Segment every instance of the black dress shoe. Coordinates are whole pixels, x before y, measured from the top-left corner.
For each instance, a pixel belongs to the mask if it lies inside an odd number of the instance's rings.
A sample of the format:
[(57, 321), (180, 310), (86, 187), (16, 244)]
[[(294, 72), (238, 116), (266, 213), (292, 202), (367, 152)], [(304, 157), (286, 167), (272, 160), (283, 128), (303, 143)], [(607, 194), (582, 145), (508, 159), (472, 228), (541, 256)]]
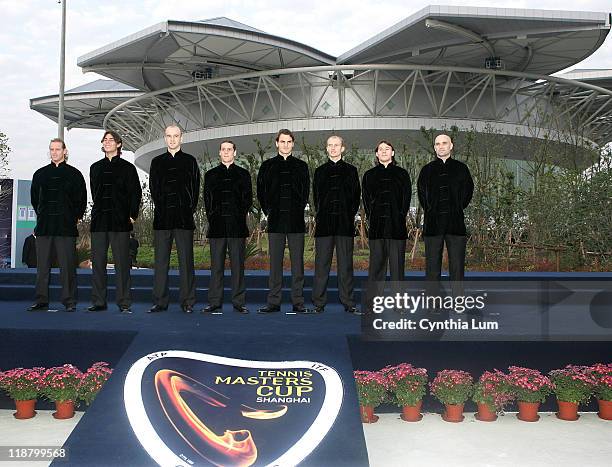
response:
[(76, 305), (68, 305), (70, 306), (66, 306), (64, 311), (67, 312), (76, 312)]
[(302, 305), (293, 305), (292, 310), (294, 312), (302, 314), (313, 314), (318, 312), (314, 310), (306, 307)]
[(209, 305), (202, 309), (200, 313), (205, 314), (212, 313), (218, 310), (219, 310), (223, 309), (221, 305)]
[(323, 313), (325, 311), (325, 307), (323, 306), (316, 306), (313, 310), (314, 313)]
[(363, 315), (364, 313), (362, 312), (354, 306), (350, 307), (345, 307), (345, 311), (348, 313), (350, 313), (356, 315)]
[(47, 303), (36, 303), (27, 308), (27, 311), (47, 311), (48, 309), (49, 304)]
[(153, 313), (162, 312), (167, 310), (167, 307), (163, 307), (159, 305), (154, 305), (146, 312), (149, 313)]
[(280, 312), (280, 306), (270, 305), (268, 305), (264, 307), (258, 309), (257, 313), (262, 314), (272, 313), (276, 312)]
[(107, 310), (107, 306), (105, 305), (93, 305), (87, 308), (88, 313), (89, 312), (95, 312)]
[(181, 306), (182, 311), (189, 314), (192, 313), (193, 313), (193, 309), (192, 305), (184, 305), (186, 306)]
[(119, 307), (120, 313), (127, 314), (131, 314), (132, 312), (130, 308), (130, 306), (121, 306)]
[(234, 311), (243, 314), (248, 314), (249, 312), (249, 311), (246, 306), (242, 305), (238, 306), (234, 305), (233, 307)]

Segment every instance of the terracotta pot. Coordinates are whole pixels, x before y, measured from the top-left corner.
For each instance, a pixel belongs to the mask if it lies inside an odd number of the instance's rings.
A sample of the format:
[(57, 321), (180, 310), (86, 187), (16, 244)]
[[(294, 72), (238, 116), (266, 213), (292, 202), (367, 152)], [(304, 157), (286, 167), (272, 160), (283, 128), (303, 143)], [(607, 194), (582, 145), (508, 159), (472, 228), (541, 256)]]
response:
[(539, 402), (528, 402), (518, 401), (518, 405), (519, 411), (516, 417), (520, 420), (528, 422), (535, 422), (539, 420), (538, 412), (540, 404)]
[(422, 405), (422, 401), (417, 401), (416, 405), (410, 406), (403, 406), (402, 411), (401, 419), (407, 422), (416, 422), (421, 421), (423, 417), (421, 413), (420, 413)]
[(443, 420), (454, 423), (462, 422), (464, 419), (463, 412), (464, 404), (445, 404), (445, 410), (442, 416)]
[(599, 407), (599, 411), (598, 414), (599, 418), (606, 420), (612, 420), (612, 401), (602, 400), (598, 400)]
[(573, 421), (578, 420), (579, 416), (577, 412), (578, 412), (578, 403), (569, 402), (557, 400), (558, 405), (559, 409), (556, 415), (558, 419), (569, 421)]
[(15, 400), (16, 412), (12, 415), (17, 419), (28, 419), (33, 418), (36, 414), (35, 407), (36, 399), (29, 400)]
[(362, 423), (374, 423), (378, 421), (379, 417), (374, 414), (374, 408), (371, 406), (360, 406), (360, 411)]
[(75, 412), (74, 403), (73, 401), (55, 401), (56, 408), (56, 412), (53, 413), (53, 417), (57, 419), (69, 419), (73, 417)]
[(477, 403), (478, 407), (478, 411), (475, 415), (475, 418), (480, 421), (487, 422), (493, 422), (498, 418), (495, 411), (491, 410), (487, 404), (483, 403)]

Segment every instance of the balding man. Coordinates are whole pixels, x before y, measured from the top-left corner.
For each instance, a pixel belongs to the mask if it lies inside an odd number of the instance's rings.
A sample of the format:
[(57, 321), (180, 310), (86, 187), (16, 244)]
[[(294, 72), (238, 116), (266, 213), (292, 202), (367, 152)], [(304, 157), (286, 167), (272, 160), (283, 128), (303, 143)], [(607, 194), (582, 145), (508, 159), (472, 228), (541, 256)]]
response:
[(453, 142), (448, 134), (440, 134), (435, 138), (434, 147), (436, 158), (421, 169), (417, 183), (419, 201), (424, 211), (424, 220), (423, 235), (425, 244), (426, 264), (426, 278), (430, 294), (438, 293), (441, 276), (442, 256), (445, 244), (448, 251), (449, 273), (454, 295), (463, 295), (462, 282), (464, 278), (464, 271), (466, 244), (466, 228), (464, 218), (464, 212), (472, 198), (474, 186), (468, 166), (452, 158)]
[(154, 207), (154, 242), (155, 262), (153, 295), (154, 303), (148, 312), (152, 313), (165, 311), (169, 303), (168, 272), (173, 239), (176, 243), (180, 277), (179, 300), (183, 311), (191, 314), (196, 300), (195, 289), (193, 243), (193, 234), (195, 229), (194, 214), (196, 210), (200, 191), (200, 172), (196, 159), (181, 150), (182, 132), (178, 126), (172, 125), (165, 129), (165, 140), (168, 150), (152, 160), (150, 170), (150, 189)]

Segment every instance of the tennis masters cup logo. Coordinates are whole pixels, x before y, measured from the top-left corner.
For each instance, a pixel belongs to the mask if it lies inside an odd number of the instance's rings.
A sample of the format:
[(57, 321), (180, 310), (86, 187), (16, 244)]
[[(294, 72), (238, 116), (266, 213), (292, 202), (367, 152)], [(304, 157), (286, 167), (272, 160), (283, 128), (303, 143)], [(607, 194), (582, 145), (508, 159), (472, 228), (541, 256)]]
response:
[(272, 362), (243, 360), (185, 351), (168, 350), (149, 354), (136, 361), (127, 374), (124, 390), (125, 407), (133, 430), (145, 450), (161, 466), (191, 466), (198, 465), (239, 466), (262, 465), (279, 466), (296, 465), (315, 449), (331, 428), (339, 412), (343, 397), (343, 387), (339, 375), (333, 368), (317, 362), (305, 361)]

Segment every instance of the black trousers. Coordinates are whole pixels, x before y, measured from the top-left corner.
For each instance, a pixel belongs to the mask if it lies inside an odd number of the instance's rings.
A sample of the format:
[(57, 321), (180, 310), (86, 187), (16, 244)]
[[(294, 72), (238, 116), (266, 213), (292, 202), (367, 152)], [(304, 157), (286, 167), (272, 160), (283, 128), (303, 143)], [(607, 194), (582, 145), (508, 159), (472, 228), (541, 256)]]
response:
[(112, 249), (115, 274), (116, 302), (119, 307), (129, 307), (131, 303), (130, 287), (131, 283), (130, 273), (131, 265), (129, 246), (130, 232), (91, 232), (92, 282), (92, 304), (98, 306), (106, 306), (107, 302), (107, 271), (108, 253), (109, 243)]
[(382, 296), (384, 291), (384, 285), (388, 266), (391, 281), (395, 283), (392, 292), (399, 292), (398, 283), (404, 280), (405, 276), (405, 261), (406, 241), (393, 239), (369, 239), (369, 248), (370, 252), (369, 257), (368, 284), (365, 297), (365, 307), (366, 311), (371, 311), (373, 296)]
[(386, 280), (387, 265), (389, 269), (391, 281), (404, 281), (406, 240), (384, 239), (371, 239), (369, 242), (369, 268), (368, 273), (369, 277), (369, 281), (377, 281), (382, 282)]
[(37, 236), (36, 241), (37, 263), (36, 292), (36, 303), (49, 303), (49, 280), (53, 248), (55, 249), (60, 270), (60, 282), (62, 287), (61, 296), (61, 301), (64, 306), (68, 307), (75, 306), (77, 301), (76, 260), (76, 237), (58, 236)]
[(327, 289), (334, 248), (336, 249), (337, 266), (339, 295), (340, 301), (344, 306), (349, 308), (355, 306), (353, 295), (353, 259), (354, 237), (344, 236), (327, 236), (323, 237), (315, 237), (315, 274), (313, 283), (312, 300), (313, 304), (317, 307), (325, 306), (327, 302)]
[(224, 269), (226, 254), (229, 253), (231, 272), (231, 282), (232, 296), (231, 301), (234, 306), (245, 306), (245, 290), (244, 269), (246, 238), (209, 238), (211, 257), (211, 277), (209, 285), (208, 298), (209, 305), (214, 306), (221, 306), (223, 299), (223, 285)]
[(443, 248), (445, 243), (448, 252), (449, 272), (451, 283), (452, 292), (454, 296), (463, 295), (463, 286), (465, 263), (466, 242), (467, 240), (466, 236), (444, 234), (446, 235), (428, 236), (424, 236), (426, 261), (426, 277), (429, 294), (438, 294), (440, 289)]
[(196, 298), (195, 291), (194, 268), (193, 241), (193, 230), (174, 229), (172, 230), (154, 230), (154, 241), (155, 263), (154, 276), (153, 299), (154, 304), (166, 308), (169, 302), (168, 273), (173, 239), (176, 243), (179, 266), (179, 301), (182, 306), (194, 306)]
[(293, 305), (299, 306), (303, 306), (304, 302), (303, 292), (304, 278), (304, 233), (269, 233), (268, 237), (270, 261), (269, 291), (268, 298), (268, 304), (274, 306), (280, 306), (281, 302), (282, 283), (283, 275), (283, 264), (285, 244), (288, 243), (291, 265), (292, 284), (291, 289), (291, 298)]

